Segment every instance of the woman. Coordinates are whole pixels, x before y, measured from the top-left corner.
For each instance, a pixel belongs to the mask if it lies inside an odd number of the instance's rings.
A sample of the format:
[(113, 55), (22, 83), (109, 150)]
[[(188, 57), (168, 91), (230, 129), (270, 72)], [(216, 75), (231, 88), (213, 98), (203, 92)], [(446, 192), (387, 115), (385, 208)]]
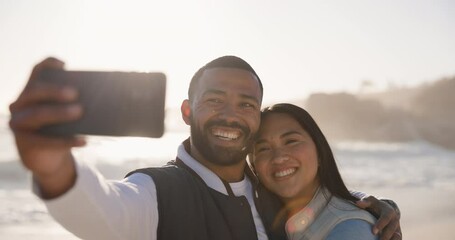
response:
[(278, 104), (263, 110), (261, 118), (261, 125), (257, 140), (254, 146), (253, 162), (259, 178), (266, 188), (278, 195), (285, 205), (286, 231), (289, 238), (293, 240), (300, 239), (378, 239), (371, 231), (371, 227), (376, 220), (370, 213), (355, 206), (352, 201), (359, 200), (352, 196), (343, 182), (338, 170), (330, 147), (325, 137), (311, 116), (304, 110), (292, 104)]

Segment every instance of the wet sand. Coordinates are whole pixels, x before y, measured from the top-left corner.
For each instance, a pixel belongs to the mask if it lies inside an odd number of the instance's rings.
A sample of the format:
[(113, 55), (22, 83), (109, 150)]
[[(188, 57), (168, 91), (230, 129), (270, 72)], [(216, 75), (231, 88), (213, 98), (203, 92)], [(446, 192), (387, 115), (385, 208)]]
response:
[[(401, 224), (402, 224), (403, 239), (426, 240), (428, 239), (449, 240), (453, 239), (455, 227), (455, 204), (453, 204), (455, 197), (455, 189), (447, 188), (443, 190), (437, 190), (425, 187), (416, 186), (414, 187), (384, 188), (365, 188), (361, 190), (369, 193), (373, 193), (378, 196), (382, 196), (394, 199), (398, 204), (402, 212)], [(0, 233), (1, 239), (8, 240), (51, 240), (64, 239), (68, 240), (79, 239), (67, 231), (50, 218), (49, 222), (31, 223), (12, 225), (14, 224), (4, 225), (0, 226)]]

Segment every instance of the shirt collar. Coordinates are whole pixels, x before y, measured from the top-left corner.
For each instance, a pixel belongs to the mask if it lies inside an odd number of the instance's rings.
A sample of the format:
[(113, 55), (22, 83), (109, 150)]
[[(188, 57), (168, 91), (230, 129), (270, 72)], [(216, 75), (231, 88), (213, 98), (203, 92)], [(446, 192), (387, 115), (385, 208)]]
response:
[(223, 183), (219, 177), (214, 173), (196, 160), (187, 152), (185, 148), (184, 143), (182, 143), (178, 148), (177, 157), (186, 165), (199, 175), (206, 184), (206, 185), (215, 190), (226, 195), (228, 195), (227, 191)]

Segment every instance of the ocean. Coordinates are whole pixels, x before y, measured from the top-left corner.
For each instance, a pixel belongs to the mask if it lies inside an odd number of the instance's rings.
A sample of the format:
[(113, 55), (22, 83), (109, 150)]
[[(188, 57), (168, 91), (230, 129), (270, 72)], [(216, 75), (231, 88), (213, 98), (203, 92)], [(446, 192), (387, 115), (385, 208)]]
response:
[[(401, 221), (404, 235), (410, 236), (414, 239), (424, 239), (421, 228), (428, 225), (428, 215), (433, 214), (446, 219), (434, 227), (439, 231), (448, 231), (447, 235), (439, 235), (438, 239), (450, 239), (451, 235), (450, 231), (455, 225), (455, 207), (451, 203), (455, 194), (455, 152), (421, 141), (395, 143), (339, 142), (331, 144), (341, 173), (346, 183), (350, 189), (363, 191), (379, 197), (391, 198), (397, 202), (403, 213)], [(78, 239), (59, 225), (49, 216), (43, 203), (30, 192), (30, 175), (24, 169), (19, 162), (12, 135), (7, 127), (7, 119), (3, 117), (0, 121), (0, 239), (4, 240), (11, 239)], [(176, 156), (176, 147), (189, 136), (187, 131), (167, 132), (161, 139), (98, 137), (89, 137), (87, 147), (75, 150), (75, 154), (92, 162), (108, 179), (121, 179), (128, 172), (140, 167), (162, 165)]]

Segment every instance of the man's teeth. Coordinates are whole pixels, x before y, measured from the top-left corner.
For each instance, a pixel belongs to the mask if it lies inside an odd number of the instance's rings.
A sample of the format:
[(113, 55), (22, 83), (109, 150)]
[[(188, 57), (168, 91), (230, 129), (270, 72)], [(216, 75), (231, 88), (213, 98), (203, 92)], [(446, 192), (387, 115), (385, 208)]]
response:
[(287, 169), (282, 171), (277, 172), (274, 174), (276, 178), (277, 177), (284, 177), (290, 175), (296, 171), (296, 168), (289, 168), (291, 169)]
[(228, 140), (234, 140), (238, 138), (239, 136), (239, 134), (235, 132), (229, 132), (223, 131), (217, 130), (219, 131), (214, 131), (213, 134), (218, 137)]

